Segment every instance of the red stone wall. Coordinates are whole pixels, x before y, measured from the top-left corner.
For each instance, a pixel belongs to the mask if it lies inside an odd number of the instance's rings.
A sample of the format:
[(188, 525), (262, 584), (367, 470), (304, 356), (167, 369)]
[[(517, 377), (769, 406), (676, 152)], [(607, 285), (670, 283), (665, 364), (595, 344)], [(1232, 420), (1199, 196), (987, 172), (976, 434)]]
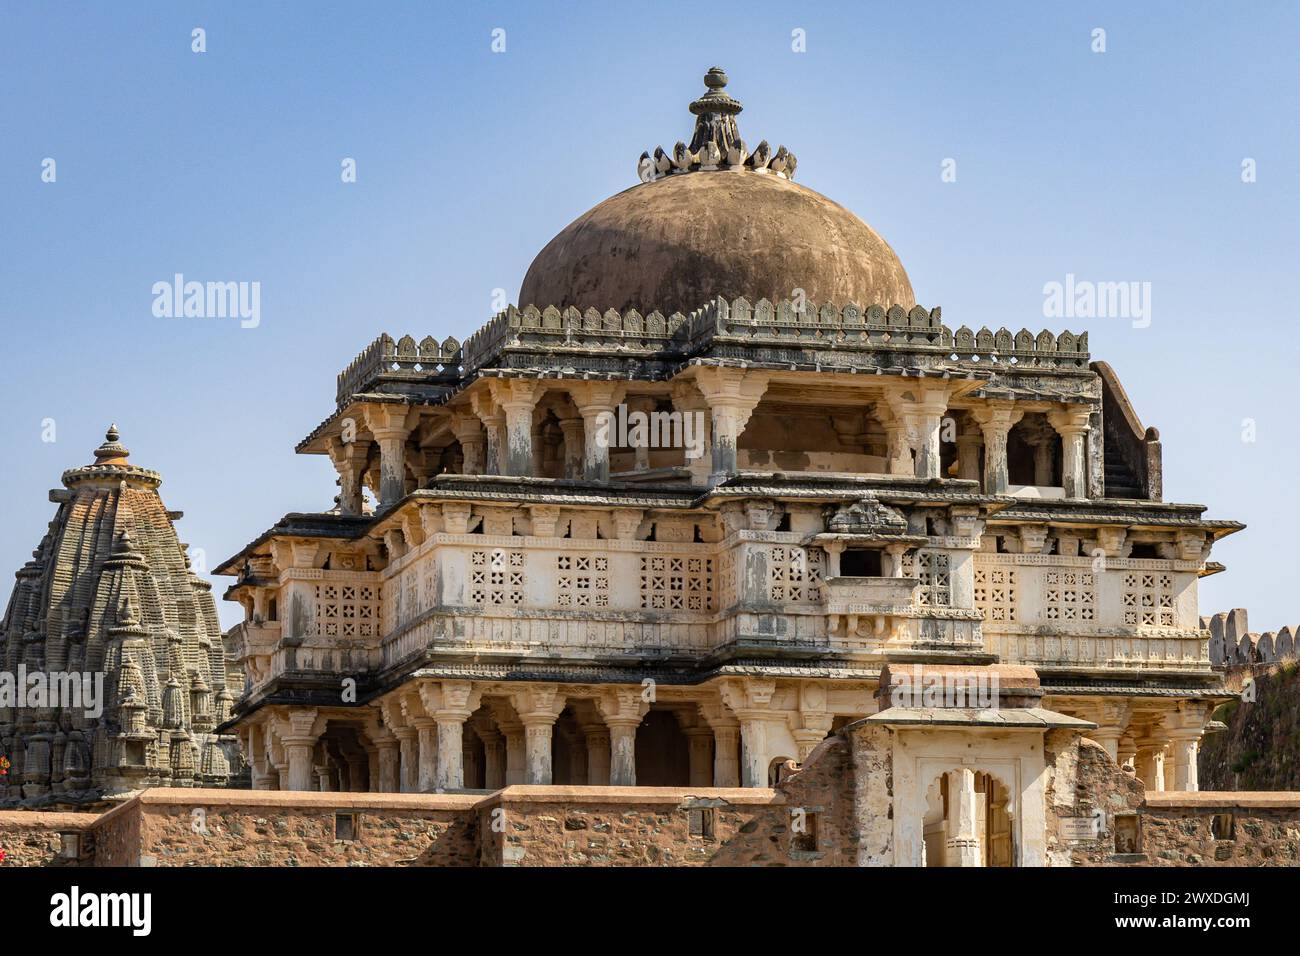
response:
[[(260, 791), (153, 789), (104, 815), (0, 811), (0, 844), (9, 856), (4, 865), (70, 865), (58, 859), (60, 830), (81, 829), (86, 855), (74, 865), (389, 866), (823, 866), (856, 864), (859, 841), (889, 829), (888, 765), (875, 741), (838, 735), (822, 743), (800, 769), (774, 789), (558, 787), (515, 786), (491, 795), (366, 794)], [(1143, 793), (1141, 783), (1094, 743), (1063, 732), (1047, 735), (1050, 782), (1046, 811), (1049, 861), (1055, 866), (1259, 866), (1300, 865), (1300, 793)], [(1117, 816), (1137, 821), (1139, 853), (1117, 854), (1114, 831)], [(334, 839), (338, 813), (357, 815), (354, 840)], [(1234, 815), (1231, 839), (1214, 839), (1210, 822), (1222, 812)], [(1095, 837), (1078, 839), (1079, 823), (1093, 817), (1105, 820)], [(692, 810), (709, 819), (710, 833), (692, 832)], [(863, 844), (869, 861), (890, 847)]]
[[(154, 866), (216, 865), (231, 866), (473, 866), (476, 860), (474, 805), (482, 798), (472, 795), (369, 794), (256, 791), (154, 789), (104, 817), (96, 832), (97, 866), (149, 865)], [(335, 821), (338, 813), (356, 814), (355, 840), (335, 840)]]
[[(1264, 792), (1202, 792), (1188, 793), (1150, 793), (1141, 814), (1142, 842), (1150, 865), (1212, 867), (1300, 866), (1300, 793)], [(1217, 814), (1232, 814), (1232, 839), (1215, 839), (1212, 830), (1212, 820)]]
[(4, 850), (3, 866), (37, 866), (68, 865), (59, 858), (62, 843), (60, 832), (75, 830), (84, 833), (100, 818), (98, 814), (80, 813), (25, 811), (0, 811), (0, 850)]
[[(495, 835), (484, 843), (483, 864), (511, 866), (618, 866), (801, 865), (789, 855), (789, 809), (779, 795), (769, 789), (711, 788), (530, 787), (516, 785), (485, 799), (478, 809), (480, 832)], [(689, 823), (691, 808), (712, 814), (712, 836), (691, 833)]]

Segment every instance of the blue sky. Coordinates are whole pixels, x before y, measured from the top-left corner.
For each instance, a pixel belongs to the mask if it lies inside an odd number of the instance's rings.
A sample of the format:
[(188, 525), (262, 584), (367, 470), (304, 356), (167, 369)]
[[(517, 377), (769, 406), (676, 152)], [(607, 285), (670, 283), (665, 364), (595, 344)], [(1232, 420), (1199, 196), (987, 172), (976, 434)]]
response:
[[(603, 198), (634, 183), (639, 152), (689, 136), (689, 103), (709, 65), (727, 69), (746, 139), (785, 143), (799, 155), (799, 180), (862, 215), (897, 249), (922, 304), (942, 306), (947, 324), (1088, 330), (1092, 354), (1116, 367), (1143, 419), (1163, 433), (1166, 499), (1209, 504), (1211, 514), (1251, 525), (1215, 550), (1230, 572), (1203, 582), (1202, 613), (1245, 605), (1255, 631), (1300, 623), (1287, 531), (1300, 439), (1294, 411), (1299, 193), (1297, 172), (1300, 8), (1288, 3), (817, 3), (656, 3), (0, 3), (0, 371), (4, 580), (25, 561), (55, 510), (45, 499), (63, 469), (88, 461), (109, 420), (117, 420), (136, 463), (163, 471), (168, 506), (186, 511), (180, 533), (215, 566), (288, 511), (326, 509), (336, 491), (327, 459), (293, 455), (292, 446), (332, 410), (335, 374), (379, 332), (465, 336), (489, 317), (496, 288), (513, 300), (532, 256), (564, 225)], [(155, 318), (151, 286), (179, 272), (193, 279), (261, 282), (261, 325), (243, 330), (235, 320)], [(1043, 285), (1072, 273), (1083, 280), (1151, 282), (1152, 324), (1142, 329), (1123, 319), (1044, 320)], [(357, 183), (340, 182), (343, 158), (357, 160)], [(207, 53), (191, 52), (193, 28), (206, 29)], [(1258, 181), (1242, 183), (1241, 162), (1255, 159)], [(956, 159), (957, 181), (941, 181), (944, 159)], [(41, 182), (44, 159), (55, 159), (57, 181)], [(1106, 52), (1092, 52), (1094, 28), (1106, 30)], [(806, 52), (791, 51), (794, 29), (806, 31)], [(42, 442), (43, 420), (55, 420), (57, 441)], [(490, 49), (495, 28), (505, 29), (505, 53)], [(1242, 441), (1244, 419), (1254, 420), (1255, 441)]]

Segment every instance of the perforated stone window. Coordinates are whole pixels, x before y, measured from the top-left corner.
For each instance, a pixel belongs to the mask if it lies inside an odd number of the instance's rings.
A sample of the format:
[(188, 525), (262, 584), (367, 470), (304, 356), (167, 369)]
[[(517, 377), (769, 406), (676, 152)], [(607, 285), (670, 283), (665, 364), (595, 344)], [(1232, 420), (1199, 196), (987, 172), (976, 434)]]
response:
[(470, 603), (482, 606), (518, 606), (523, 603), (525, 578), (525, 563), (523, 550), (492, 549), (471, 551), (470, 562)]
[(366, 638), (376, 636), (378, 620), (379, 587), (370, 585), (324, 583), (315, 586), (314, 617), (320, 633), (325, 636), (352, 637)]
[(609, 602), (608, 556), (572, 555), (556, 556), (557, 580), (557, 604), (561, 607), (607, 607)]
[(689, 557), (665, 555), (652, 555), (640, 557), (640, 576), (641, 608), (646, 609), (707, 611), (714, 609), (713, 559), (704, 557)]
[(1090, 571), (1062, 570), (1049, 570), (1044, 573), (1044, 616), (1046, 620), (1077, 621), (1087, 622), (1095, 619), (1095, 603), (1094, 576)]
[(915, 593), (915, 603), (919, 605), (944, 607), (951, 606), (950, 557), (947, 553), (922, 550), (904, 555), (903, 566), (904, 576), (917, 578), (919, 583)]
[(773, 547), (769, 553), (769, 595), (771, 600), (777, 602), (821, 602), (821, 584), (824, 579), (824, 553), (821, 549), (796, 547)]
[(985, 621), (1000, 622), (1015, 622), (1017, 618), (1017, 600), (1018, 570), (1010, 567), (981, 567), (977, 565), (974, 572), (974, 598), (976, 606), (981, 612)]
[(1171, 574), (1155, 571), (1134, 571), (1125, 574), (1123, 600), (1124, 623), (1128, 625), (1171, 626), (1175, 625), (1173, 578)]

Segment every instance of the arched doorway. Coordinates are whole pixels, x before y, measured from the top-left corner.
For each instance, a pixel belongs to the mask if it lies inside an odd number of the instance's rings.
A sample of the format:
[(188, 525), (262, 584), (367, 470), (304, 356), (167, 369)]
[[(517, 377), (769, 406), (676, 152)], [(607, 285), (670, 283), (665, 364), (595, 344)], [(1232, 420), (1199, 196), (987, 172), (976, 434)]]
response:
[(924, 864), (928, 867), (950, 867), (969, 866), (1010, 867), (1015, 865), (1014, 828), (1012, 824), (1012, 807), (1007, 787), (992, 774), (967, 768), (958, 768), (936, 776), (926, 791), (923, 815)]

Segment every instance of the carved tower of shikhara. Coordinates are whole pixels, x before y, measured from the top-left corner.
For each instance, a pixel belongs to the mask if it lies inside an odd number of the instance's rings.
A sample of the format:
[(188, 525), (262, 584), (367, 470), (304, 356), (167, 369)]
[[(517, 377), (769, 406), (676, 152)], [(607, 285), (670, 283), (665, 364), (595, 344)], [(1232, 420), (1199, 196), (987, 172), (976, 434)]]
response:
[[(240, 735), (255, 789), (425, 791), (526, 784), (763, 787), (845, 727), (879, 728), (882, 790), (871, 792), (897, 862), (956, 856), (1043, 862), (1047, 737), (1085, 733), (1152, 789), (1196, 790), (1196, 751), (1222, 689), (1197, 612), (1197, 580), (1223, 568), (1208, 560), (1213, 543), (1242, 525), (1205, 518), (1203, 506), (1163, 502), (1159, 434), (1143, 427), (1110, 366), (1090, 359), (1086, 333), (951, 328), (918, 302), (898, 255), (870, 226), (794, 179), (794, 154), (742, 140), (725, 73), (708, 72), (690, 141), (640, 156), (637, 184), (593, 207), (542, 248), (523, 280), (518, 301), (466, 339), (382, 335), (337, 377), (336, 406), (297, 450), (329, 457), (339, 476), (338, 507), (324, 513), (290, 514), (220, 567), (247, 616), (229, 635), (249, 679), (224, 728)], [(890, 689), (913, 664), (1016, 682), (1015, 703), (1002, 709), (897, 705)]]
[(235, 738), (214, 734), (243, 684), (239, 666), (225, 651), (210, 585), (195, 574), (172, 523), (181, 515), (167, 510), (158, 493), (160, 474), (131, 464), (114, 426), (90, 464), (63, 473), (63, 488), (50, 492), (59, 509), (32, 559), (19, 572), (0, 635), (4, 686), (0, 698), (0, 745), (12, 763), (7, 776), (0, 778), (0, 801), (7, 806), (92, 806), (149, 786), (226, 786), (241, 764)]

